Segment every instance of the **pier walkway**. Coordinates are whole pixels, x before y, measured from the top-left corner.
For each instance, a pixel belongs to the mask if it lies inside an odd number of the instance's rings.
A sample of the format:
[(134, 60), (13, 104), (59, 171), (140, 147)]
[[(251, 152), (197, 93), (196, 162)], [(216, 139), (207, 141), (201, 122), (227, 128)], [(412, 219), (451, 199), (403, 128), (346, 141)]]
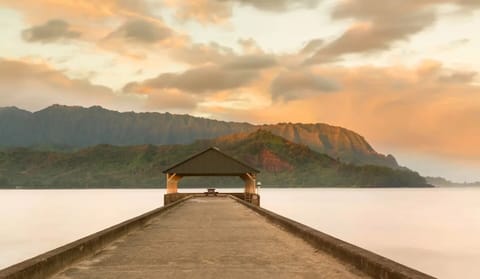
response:
[(130, 232), (99, 251), (95, 255), (82, 259), (51, 277), (56, 279), (79, 278), (100, 278), (104, 279), (115, 278), (370, 278), (353, 267), (315, 248), (300, 238), (286, 231), (247, 207), (228, 197), (195, 197), (179, 204), (173, 208), (153, 218), (144, 226)]

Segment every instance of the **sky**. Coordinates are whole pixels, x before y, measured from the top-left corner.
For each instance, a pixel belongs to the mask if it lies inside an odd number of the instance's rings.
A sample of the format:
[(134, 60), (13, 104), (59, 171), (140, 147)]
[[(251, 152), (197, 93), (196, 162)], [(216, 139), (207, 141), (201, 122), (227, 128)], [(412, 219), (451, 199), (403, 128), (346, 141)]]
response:
[(14, 106), (35, 112), (53, 104), (89, 106), (98, 105), (117, 111), (150, 111), (179, 113), (230, 121), (244, 121), (258, 124), (283, 122), (324, 123), (347, 128), (361, 134), (378, 152), (394, 155), (401, 164), (428, 176), (442, 176), (458, 182), (480, 181), (480, 32), (480, 1), (474, 0), (165, 0), (158, 1), (139, 0), (0, 0), (0, 107)]

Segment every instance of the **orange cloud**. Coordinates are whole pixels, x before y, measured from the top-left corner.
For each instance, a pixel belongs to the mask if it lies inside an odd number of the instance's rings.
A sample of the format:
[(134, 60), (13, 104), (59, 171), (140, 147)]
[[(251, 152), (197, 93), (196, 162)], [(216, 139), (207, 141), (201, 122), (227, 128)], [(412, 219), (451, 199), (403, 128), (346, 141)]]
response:
[(190, 20), (194, 20), (204, 24), (211, 23), (217, 24), (225, 22), (232, 16), (232, 12), (235, 5), (239, 5), (250, 6), (260, 10), (272, 12), (282, 12), (294, 9), (304, 9), (313, 8), (317, 6), (320, 0), (264, 0), (260, 1), (256, 0), (224, 0), (220, 1), (216, 0), (198, 0), (194, 1), (172, 0), (166, 0), (167, 7), (168, 6), (175, 9), (177, 18), (183, 21)]
[(158, 111), (163, 111), (168, 110), (169, 112), (173, 112), (190, 113), (195, 110), (199, 101), (198, 97), (181, 91), (172, 89), (168, 90), (159, 90), (151, 87), (148, 91), (145, 109), (149, 110)]
[(156, 110), (166, 110), (174, 112), (190, 112), (196, 107), (197, 101), (195, 97), (177, 90), (145, 89), (137, 94), (129, 94), (122, 92), (114, 92), (110, 88), (93, 84), (86, 80), (71, 79), (60, 71), (56, 70), (45, 64), (36, 64), (25, 61), (17, 61), (0, 59), (0, 107), (13, 105), (30, 110), (38, 110), (54, 104), (89, 106), (97, 105), (120, 110), (137, 111)]
[(86, 106), (95, 105), (102, 105), (107, 106), (114, 103), (123, 108), (128, 103), (135, 105), (137, 98), (118, 95), (110, 89), (106, 87), (92, 84), (85, 80), (70, 79), (61, 72), (51, 68), (47, 65), (43, 64), (33, 64), (23, 61), (4, 60), (0, 58), (0, 96), (0, 106), (9, 106), (14, 105), (33, 110), (40, 109), (55, 103), (70, 105), (82, 105)]
[(194, 20), (203, 23), (219, 23), (223, 22), (232, 15), (232, 8), (228, 1), (197, 0), (196, 1), (167, 0), (166, 2), (170, 7), (174, 7), (176, 10), (176, 17), (182, 21), (189, 20)]
[(57, 18), (60, 16), (75, 21), (79, 20), (86, 21), (94, 19), (106, 20), (112, 17), (119, 16), (123, 16), (127, 17), (134, 16), (144, 16), (153, 17), (150, 13), (151, 9), (159, 5), (150, 3), (152, 2), (141, 0), (136, 1), (114, 0), (105, 0), (101, 1), (89, 0), (38, 0), (34, 1), (24, 0), (18, 0), (14, 1), (6, 0), (0, 0), (0, 5), (14, 8), (22, 11), (30, 22), (43, 22), (47, 18)]
[[(363, 135), (375, 145), (397, 150), (405, 150), (422, 154), (434, 154), (451, 158), (478, 160), (480, 156), (480, 129), (478, 125), (480, 118), (480, 86), (473, 84), (475, 73), (467, 73), (446, 68), (436, 61), (427, 61), (411, 68), (399, 66), (383, 67), (375, 67), (369, 66), (352, 68), (336, 67), (316, 67), (311, 71), (317, 76), (336, 80), (340, 86), (338, 91), (327, 94), (312, 94), (286, 102), (272, 103), (257, 109), (231, 109), (222, 111), (217, 108), (214, 113), (215, 117), (241, 121), (249, 121), (257, 123), (271, 122), (322, 122), (345, 127), (352, 129)], [(299, 82), (292, 84), (291, 91), (295, 93), (295, 85), (302, 89), (301, 79), (295, 79)]]

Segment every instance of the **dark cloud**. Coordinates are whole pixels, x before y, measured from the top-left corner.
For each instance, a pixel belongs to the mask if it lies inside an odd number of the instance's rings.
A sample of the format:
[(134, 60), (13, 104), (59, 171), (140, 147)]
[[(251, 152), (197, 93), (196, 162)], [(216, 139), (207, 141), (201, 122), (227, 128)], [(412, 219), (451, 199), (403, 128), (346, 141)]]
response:
[(332, 42), (317, 52), (312, 59), (322, 63), (341, 55), (353, 53), (362, 53), (389, 49), (394, 41), (401, 40), (406, 40), (410, 35), (418, 32), (433, 22), (434, 18), (433, 14), (424, 13), (401, 16), (403, 17), (398, 21), (410, 23), (406, 24), (397, 22), (389, 23), (359, 24), (351, 27), (337, 39)]
[(118, 38), (136, 42), (141, 43), (149, 44), (158, 42), (164, 40), (168, 38), (173, 34), (172, 30), (167, 27), (161, 25), (156, 23), (144, 20), (132, 20), (127, 22), (121, 26), (116, 30), (108, 35), (106, 39), (111, 39)]
[(315, 8), (319, 4), (320, 0), (231, 0), (231, 2), (235, 2), (246, 5), (249, 5), (261, 10), (270, 11), (284, 11), (292, 9), (307, 8)]
[(325, 41), (322, 39), (313, 39), (306, 44), (301, 51), (301, 54), (308, 54), (312, 53), (316, 51), (322, 46), (324, 45)]
[(155, 78), (139, 83), (130, 83), (125, 88), (126, 91), (141, 92), (153, 89), (176, 89), (193, 93), (207, 93), (224, 90), (238, 88), (246, 86), (249, 82), (260, 76), (260, 72), (265, 69), (272, 68), (278, 65), (275, 56), (264, 54), (240, 55), (235, 54), (231, 49), (223, 47), (217, 44), (203, 45), (197, 44), (188, 49), (176, 50), (172, 50), (176, 54), (176, 58), (195, 65), (201, 65), (187, 70), (181, 73), (164, 73)]
[(277, 65), (277, 59), (274, 55), (270, 55), (259, 52), (253, 51), (254, 54), (239, 55), (231, 48), (212, 42), (208, 44), (192, 44), (192, 45), (172, 50), (172, 56), (179, 61), (197, 66), (207, 64), (221, 65), (225, 70), (251, 70), (269, 68)]
[(162, 74), (155, 78), (147, 80), (141, 83), (130, 83), (123, 89), (128, 92), (140, 92), (147, 91), (151, 88), (156, 89), (176, 89), (193, 93), (203, 93), (238, 88), (244, 86), (258, 75), (257, 71), (241, 70), (227, 70), (220, 66), (208, 66), (200, 67), (188, 70), (182, 73), (168, 73)]
[(32, 42), (40, 42), (45, 43), (59, 40), (64, 39), (70, 39), (79, 37), (80, 33), (70, 29), (70, 25), (65, 21), (56, 19), (46, 22), (45, 24), (34, 26), (28, 29), (26, 29), (22, 32), (22, 36), (25, 41)]
[(465, 84), (473, 82), (476, 76), (477, 76), (477, 72), (468, 72), (470, 71), (465, 72), (461, 72), (457, 71), (452, 73), (447, 74), (443, 74), (437, 79), (441, 82), (452, 83), (456, 83)]
[(295, 71), (290, 71), (281, 73), (273, 80), (270, 88), (273, 100), (276, 101), (280, 100), (287, 101), (297, 99), (301, 99), (309, 95), (336, 91), (340, 89), (339, 85), (334, 80), (323, 77), (307, 70), (301, 71), (297, 70)]
[(364, 53), (376, 51), (387, 50), (397, 41), (408, 40), (410, 36), (419, 32), (432, 25), (438, 17), (437, 10), (435, 5), (448, 3), (456, 5), (462, 8), (468, 8), (472, 9), (480, 7), (480, 1), (462, 0), (437, 0), (421, 1), (409, 0), (405, 1), (389, 0), (380, 1), (376, 0), (353, 0), (342, 2), (335, 7), (332, 14), (333, 18), (338, 20), (351, 19), (356, 21), (347, 30), (336, 39), (319, 49), (312, 57), (308, 59), (307, 63), (320, 63), (329, 62), (335, 60), (342, 55), (356, 53)]
[(238, 69), (249, 70), (268, 68), (278, 65), (275, 57), (271, 55), (246, 55), (244, 56), (238, 56), (232, 59), (223, 66), (227, 69), (232, 70)]

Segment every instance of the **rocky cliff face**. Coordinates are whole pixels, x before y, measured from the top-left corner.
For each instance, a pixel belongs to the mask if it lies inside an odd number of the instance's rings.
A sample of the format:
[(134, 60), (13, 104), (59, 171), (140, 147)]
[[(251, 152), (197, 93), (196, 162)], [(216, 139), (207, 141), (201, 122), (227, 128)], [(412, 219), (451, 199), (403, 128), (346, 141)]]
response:
[(262, 127), (277, 135), (294, 142), (306, 145), (318, 152), (327, 154), (334, 158), (338, 158), (342, 161), (357, 164), (369, 164), (386, 166), (395, 168), (399, 166), (392, 155), (387, 156), (377, 153), (363, 137), (356, 133), (347, 129), (320, 123), (316, 124), (303, 124), (281, 123), (274, 125), (266, 125)]
[(327, 154), (344, 162), (361, 165), (370, 164), (396, 168), (398, 165), (392, 155), (385, 156), (376, 152), (363, 137), (352, 131), (340, 127), (336, 127), (325, 124), (300, 124), (284, 123), (272, 125), (262, 125), (258, 126), (247, 123), (230, 122), (220, 121), (184, 115), (175, 115), (168, 113), (141, 113), (127, 112), (123, 113), (107, 110), (97, 106), (88, 108), (55, 105), (34, 113), (14, 108), (0, 108), (0, 147), (27, 147), (34, 146), (46, 149), (70, 148), (81, 148), (100, 144), (127, 145), (153, 144), (157, 145), (190, 143), (199, 139), (209, 139), (239, 133), (247, 133), (260, 129), (264, 129), (293, 142), (303, 144), (318, 152)]

